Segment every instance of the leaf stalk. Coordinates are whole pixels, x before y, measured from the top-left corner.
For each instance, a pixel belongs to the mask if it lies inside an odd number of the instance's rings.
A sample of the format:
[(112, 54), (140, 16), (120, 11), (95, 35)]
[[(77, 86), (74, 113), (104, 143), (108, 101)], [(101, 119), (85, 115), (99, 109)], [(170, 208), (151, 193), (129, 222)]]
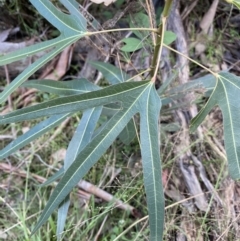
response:
[(169, 16), (170, 11), (172, 4), (172, 0), (166, 0), (164, 8), (160, 18), (160, 23), (158, 29), (156, 45), (154, 51), (153, 59), (152, 64), (150, 75), (151, 76), (151, 80), (152, 82), (156, 82), (157, 74), (159, 68), (162, 50), (163, 45), (164, 33), (166, 26), (167, 17)]

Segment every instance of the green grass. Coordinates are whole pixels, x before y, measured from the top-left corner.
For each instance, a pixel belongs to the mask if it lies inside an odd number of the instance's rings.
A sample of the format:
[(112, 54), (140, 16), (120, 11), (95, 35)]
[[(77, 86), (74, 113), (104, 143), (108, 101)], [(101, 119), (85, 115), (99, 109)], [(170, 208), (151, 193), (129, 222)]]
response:
[[(56, 214), (52, 216), (48, 223), (34, 236), (30, 238), (30, 232), (37, 220), (41, 211), (45, 206), (50, 194), (53, 189), (52, 185), (38, 189), (39, 182), (32, 175), (34, 174), (46, 178), (52, 175), (53, 170), (48, 167), (44, 163), (55, 168), (62, 166), (62, 161), (53, 160), (51, 154), (62, 148), (66, 148), (69, 140), (65, 135), (74, 132), (75, 116), (64, 129), (64, 133), (60, 132), (48, 145), (35, 152), (38, 147), (46, 144), (54, 131), (46, 135), (12, 156), (9, 157), (8, 162), (13, 166), (18, 168), (16, 173), (7, 174), (1, 171), (1, 184), (7, 183), (8, 187), (0, 190), (1, 202), (2, 210), (8, 210), (0, 214), (0, 226), (4, 229), (9, 229), (6, 233), (9, 240), (56, 240), (55, 234), (56, 228)], [(98, 186), (101, 182), (101, 187), (106, 191), (125, 202), (130, 204), (136, 208), (139, 212), (141, 217), (147, 216), (146, 202), (142, 180), (141, 163), (136, 160), (137, 165), (127, 165), (131, 162), (130, 157), (138, 152), (138, 143), (136, 139), (131, 146), (124, 146), (118, 141), (110, 148), (104, 156), (91, 170), (86, 176), (85, 180)], [(61, 240), (93, 240), (97, 234), (99, 229), (102, 230), (98, 240), (113, 240), (132, 224), (137, 220), (127, 212), (114, 207), (112, 203), (107, 203), (93, 196), (88, 200), (84, 200), (80, 198), (76, 188), (71, 195), (71, 204), (63, 239)], [(166, 233), (165, 240), (171, 240), (170, 236), (174, 234), (178, 230), (183, 231), (179, 225), (186, 218), (191, 220), (197, 228), (196, 235), (200, 235), (213, 227), (217, 220), (210, 218), (214, 212), (210, 211), (205, 214), (198, 211), (189, 216), (181, 205), (172, 200), (167, 198), (166, 203)], [(148, 234), (148, 229), (146, 223), (142, 222), (136, 225), (118, 240), (147, 240)], [(121, 167), (121, 173), (109, 184), (108, 183), (111, 177), (111, 170), (108, 175), (106, 169), (113, 170)], [(173, 166), (174, 161), (164, 163), (165, 168), (173, 167), (173, 174), (171, 177), (173, 184), (176, 177), (176, 167)], [(222, 166), (221, 171), (225, 166), (221, 161), (213, 160), (210, 163), (216, 168)], [(16, 124), (15, 128), (18, 132), (21, 126)], [(222, 179), (222, 171), (218, 177), (218, 181)], [(219, 183), (217, 181), (215, 189), (219, 190)], [(205, 161), (205, 167), (208, 168), (209, 162)], [(169, 154), (167, 149), (165, 149), (165, 155)], [(164, 143), (170, 143), (165, 138)], [(39, 161), (40, 157), (44, 162)], [(23, 172), (23, 177), (19, 174)]]
[[(54, 215), (43, 229), (31, 238), (30, 233), (48, 199), (50, 194), (53, 189), (53, 186), (38, 188), (41, 183), (32, 176), (33, 174), (46, 178), (52, 175), (53, 170), (47, 167), (58, 168), (62, 165), (62, 161), (53, 160), (52, 154), (62, 148), (66, 148), (69, 141), (69, 137), (73, 132), (76, 118), (73, 118), (64, 129), (64, 133), (60, 132), (55, 139), (48, 143), (54, 131), (50, 132), (46, 135), (40, 138), (15, 154), (9, 157), (8, 161), (13, 167), (18, 167), (16, 173), (12, 174), (5, 174), (2, 170), (1, 183), (8, 183), (9, 188), (0, 190), (0, 196), (4, 197), (2, 201), (2, 207), (9, 211), (0, 214), (0, 224), (4, 230), (9, 229), (6, 233), (9, 239), (20, 240), (55, 240), (56, 222), (56, 215)], [(76, 190), (71, 196), (72, 203), (70, 209), (63, 240), (91, 240), (101, 227), (103, 232), (101, 240), (112, 240), (120, 234), (136, 220), (127, 212), (114, 207), (112, 203), (107, 203), (92, 196), (90, 200), (82, 200)], [(127, 168), (127, 158), (137, 146), (129, 147), (122, 150), (117, 147), (123, 145), (119, 142), (108, 151), (86, 176), (87, 181), (97, 185), (102, 182), (102, 188), (125, 202), (129, 203), (141, 211), (141, 215), (146, 215), (147, 212), (142, 181), (141, 167), (135, 177), (132, 176), (130, 168)], [(131, 231), (124, 235), (120, 240), (134, 240), (134, 238), (142, 227), (134, 227)], [(122, 171), (112, 183), (108, 184), (113, 170), (121, 167)], [(20, 131), (21, 125), (16, 124), (15, 131)], [(41, 145), (45, 146), (38, 150)], [(3, 147), (7, 143), (2, 143)], [(5, 201), (8, 205), (4, 204)]]

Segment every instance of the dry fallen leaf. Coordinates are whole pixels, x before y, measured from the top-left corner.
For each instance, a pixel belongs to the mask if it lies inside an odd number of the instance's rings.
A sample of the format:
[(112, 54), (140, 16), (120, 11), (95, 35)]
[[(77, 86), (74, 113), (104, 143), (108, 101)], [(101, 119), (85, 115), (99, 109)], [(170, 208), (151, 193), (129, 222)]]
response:
[(107, 6), (112, 3), (116, 1), (117, 0), (89, 0), (91, 1), (98, 4), (104, 3), (105, 5), (106, 6)]
[(40, 79), (44, 79), (59, 80), (66, 73), (70, 64), (72, 56), (73, 46), (71, 45), (64, 49), (62, 53), (60, 55), (57, 61), (53, 61), (53, 65), (55, 66), (50, 66), (50, 68), (45, 70), (41, 75), (39, 78)]

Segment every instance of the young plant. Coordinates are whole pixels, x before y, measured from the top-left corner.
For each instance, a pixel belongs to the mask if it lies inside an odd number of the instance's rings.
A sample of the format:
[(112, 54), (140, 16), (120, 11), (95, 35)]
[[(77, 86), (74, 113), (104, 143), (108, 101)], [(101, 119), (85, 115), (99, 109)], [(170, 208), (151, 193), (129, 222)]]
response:
[[(67, 117), (72, 115), (76, 112), (82, 111), (83, 115), (75, 133), (68, 147), (63, 168), (47, 181), (45, 185), (61, 177), (32, 233), (33, 234), (46, 222), (54, 210), (58, 209), (58, 217), (57, 234), (59, 239), (63, 230), (69, 205), (69, 193), (99, 159), (107, 149), (121, 133), (125, 132), (124, 136), (130, 142), (132, 135), (130, 131), (132, 124), (132, 116), (140, 114), (140, 137), (144, 182), (147, 199), (147, 204), (149, 213), (150, 235), (150, 241), (162, 240), (164, 223), (164, 196), (162, 184), (160, 154), (159, 131), (158, 124), (161, 105), (161, 96), (166, 86), (157, 92), (155, 88), (155, 84), (162, 47), (168, 41), (164, 40), (165, 24), (171, 5), (172, 0), (167, 0), (162, 15), (161, 23), (158, 29), (144, 28), (134, 29), (141, 31), (152, 31), (157, 33), (156, 43), (150, 76), (149, 80), (135, 82), (129, 81), (130, 77), (124, 72), (109, 64), (96, 62), (91, 63), (100, 70), (111, 85), (109, 87), (101, 88), (84, 79), (62, 82), (58, 82), (49, 80), (33, 81), (26, 82), (23, 86), (32, 87), (58, 95), (58, 98), (33, 106), (17, 110), (0, 117), (0, 124), (6, 124), (34, 119), (42, 117), (49, 117), (18, 138), (0, 151), (0, 158), (4, 158), (61, 123)], [(4, 102), (8, 96), (20, 86), (29, 77), (37, 70), (53, 58), (65, 48), (84, 37), (110, 31), (104, 31), (92, 33), (87, 31), (87, 20), (79, 11), (79, 4), (74, 0), (59, 0), (69, 11), (70, 15), (62, 13), (48, 0), (30, 0), (41, 15), (60, 31), (60, 36), (54, 39), (25, 48), (0, 57), (0, 64), (4, 65), (45, 50), (52, 49), (46, 55), (39, 59), (21, 73), (0, 95), (0, 101)], [(196, 87), (195, 83), (209, 89), (212, 93), (205, 107), (193, 121), (191, 127), (193, 131), (202, 122), (206, 115), (214, 105), (218, 104), (223, 111), (225, 134), (225, 143), (232, 177), (239, 178), (240, 174), (239, 161), (240, 150), (238, 136), (240, 132), (238, 123), (235, 121), (239, 119), (239, 102), (236, 97), (240, 91), (239, 79), (229, 73), (213, 74), (213, 75), (190, 83), (187, 87), (194, 90)], [(104, 109), (113, 113), (107, 122), (96, 130), (96, 125), (100, 116)], [(171, 97), (163, 99), (165, 104), (171, 102), (175, 97), (179, 99), (179, 92), (187, 86), (181, 86), (171, 90)]]

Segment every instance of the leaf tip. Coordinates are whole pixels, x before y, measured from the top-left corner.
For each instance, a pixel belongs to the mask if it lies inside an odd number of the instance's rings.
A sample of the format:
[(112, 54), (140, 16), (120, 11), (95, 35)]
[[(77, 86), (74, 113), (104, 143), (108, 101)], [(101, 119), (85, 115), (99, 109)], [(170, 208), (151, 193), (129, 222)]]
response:
[(192, 133), (196, 131), (197, 127), (193, 125), (189, 125), (191, 126), (189, 127), (190, 133)]
[(191, 133), (195, 132), (199, 125), (199, 124), (196, 123), (195, 118), (193, 118), (190, 123), (189, 129), (190, 133)]

